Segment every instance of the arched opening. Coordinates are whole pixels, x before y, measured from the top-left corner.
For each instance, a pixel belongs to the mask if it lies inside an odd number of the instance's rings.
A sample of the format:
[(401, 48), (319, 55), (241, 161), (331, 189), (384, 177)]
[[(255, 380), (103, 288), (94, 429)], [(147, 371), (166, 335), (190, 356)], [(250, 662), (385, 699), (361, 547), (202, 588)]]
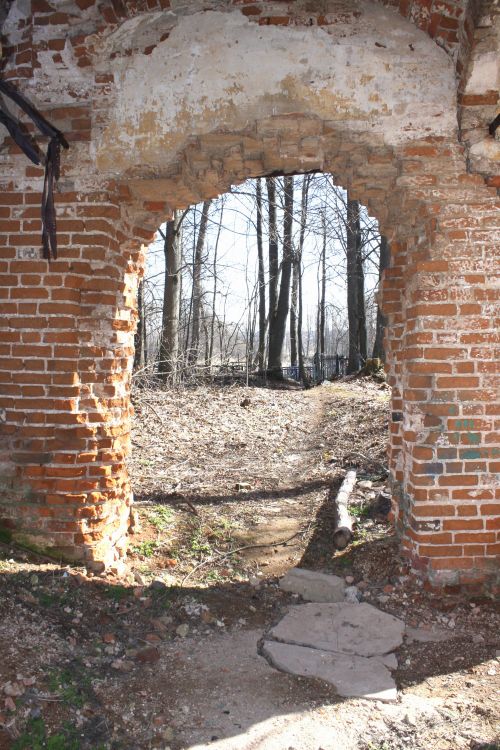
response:
[[(232, 372), (246, 373), (246, 379), (259, 373), (264, 377), (270, 376), (269, 327), (274, 327), (269, 310), (275, 310), (280, 286), (285, 227), (290, 233), (285, 260), (292, 265), (286, 279), (288, 306), (284, 308), (285, 330), (279, 364), (279, 377), (294, 377), (297, 381), (315, 384), (331, 376), (359, 370), (369, 358), (381, 356), (383, 331), (375, 297), (379, 284), (381, 239), (376, 220), (335, 183), (334, 175), (312, 172), (285, 178), (275, 176), (248, 180), (223, 195), (176, 212), (174, 218), (162, 224), (146, 254), (146, 269), (138, 294), (139, 320), (135, 338), (134, 373), (135, 381), (175, 385)], [(351, 266), (354, 252), (359, 253), (360, 269), (349, 268), (351, 296), (358, 297), (352, 279), (360, 276), (360, 345), (349, 369), (349, 331), (347, 307), (347, 252)], [(284, 221), (289, 212), (291, 225)], [(276, 240), (270, 246), (270, 235)]]
[[(304, 175), (250, 179), (219, 198), (176, 213), (172, 220), (163, 224), (146, 254), (146, 269), (141, 288), (132, 393), (135, 414), (132, 423), (132, 454), (128, 467), (136, 506), (142, 522), (131, 538), (129, 563), (144, 574), (164, 576), (172, 585), (188, 578), (191, 586), (200, 581), (240, 581), (262, 569), (267, 579), (284, 571), (293, 561), (333, 558), (334, 519), (333, 500), (347, 465), (358, 466), (359, 479), (371, 487), (365, 497), (360, 489), (354, 511), (359, 515), (359, 541), (370, 527), (370, 536), (383, 536), (382, 525), (391, 507), (385, 492), (385, 515), (378, 513), (380, 526), (370, 521), (368, 503), (385, 490), (388, 401), (388, 384), (363, 379), (350, 390), (348, 380), (335, 390), (330, 383), (348, 372), (349, 358), (355, 374), (372, 354), (376, 326), (371, 285), (378, 283), (380, 239), (376, 222), (337, 185), (330, 174), (308, 173)], [(319, 526), (317, 516), (332, 518), (321, 530), (321, 554), (319, 535), (309, 532)], [(337, 428), (330, 433), (325, 425), (326, 416)], [(292, 537), (292, 544), (265, 544)]]

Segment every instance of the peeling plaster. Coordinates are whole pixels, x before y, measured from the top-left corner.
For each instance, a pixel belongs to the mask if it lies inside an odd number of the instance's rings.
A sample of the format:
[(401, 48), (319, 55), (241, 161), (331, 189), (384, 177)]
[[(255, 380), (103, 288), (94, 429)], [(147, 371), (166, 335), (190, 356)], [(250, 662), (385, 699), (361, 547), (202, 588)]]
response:
[[(254, 120), (280, 114), (303, 113), (341, 124), (341, 128), (381, 140), (391, 145), (429, 135), (449, 135), (456, 130), (455, 78), (452, 61), (435, 43), (411, 24), (390, 11), (367, 2), (356, 2), (357, 17), (342, 21), (327, 28), (257, 26), (238, 11), (226, 12), (210, 11), (179, 18), (168, 39), (158, 44), (150, 55), (137, 54), (112, 61), (116, 84), (116, 99), (110, 110), (110, 119), (102, 133), (96, 153), (98, 168), (111, 171), (143, 166), (169, 166), (189, 136), (220, 130), (236, 132), (252, 126)], [(122, 35), (126, 29), (121, 28), (115, 33)], [(144, 25), (139, 32), (144, 38)]]
[(467, 80), (465, 89), (468, 94), (481, 94), (491, 90), (498, 90), (500, 86), (500, 13), (490, 19), (487, 27), (481, 25), (477, 33), (479, 37), (473, 49), (467, 73)]

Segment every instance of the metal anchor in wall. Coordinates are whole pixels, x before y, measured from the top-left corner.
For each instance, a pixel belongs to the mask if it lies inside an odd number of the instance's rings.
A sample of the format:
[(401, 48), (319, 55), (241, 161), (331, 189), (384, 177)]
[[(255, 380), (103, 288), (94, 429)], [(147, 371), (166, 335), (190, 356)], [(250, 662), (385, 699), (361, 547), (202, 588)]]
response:
[(45, 164), (45, 173), (41, 209), (43, 257), (48, 260), (57, 258), (56, 218), (53, 194), (55, 182), (59, 179), (60, 167), (60, 149), (62, 145), (66, 150), (70, 147), (63, 134), (48, 122), (28, 100), (10, 83), (0, 78), (0, 93), (10, 99), (28, 115), (42, 134), (49, 137), (49, 141), (45, 157), (41, 152), (36, 143), (21, 123), (9, 113), (0, 95), (0, 122), (4, 125), (15, 142), (29, 159), (36, 165)]

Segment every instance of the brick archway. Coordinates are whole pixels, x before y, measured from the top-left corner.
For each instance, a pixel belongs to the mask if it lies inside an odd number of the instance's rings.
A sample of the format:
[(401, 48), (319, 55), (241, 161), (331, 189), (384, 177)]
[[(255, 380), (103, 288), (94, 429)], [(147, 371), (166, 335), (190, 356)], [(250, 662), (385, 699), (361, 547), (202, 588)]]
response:
[[(125, 553), (131, 493), (124, 462), (128, 450), (129, 384), (135, 314), (135, 293), (142, 262), (140, 246), (173, 209), (213, 196), (251, 176), (319, 170), (332, 172), (378, 219), (392, 246), (393, 258), (383, 286), (383, 303), (389, 319), (389, 365), (393, 394), (390, 464), (398, 499), (397, 524), (406, 552), (434, 583), (479, 583), (494, 576), (493, 567), (498, 550), (498, 501), (494, 475), (499, 468), (494, 429), (494, 369), (493, 290), (488, 277), (488, 247), (494, 248), (496, 195), (480, 177), (468, 174), (464, 150), (457, 140), (453, 81), (446, 55), (404, 21), (409, 46), (417, 33), (420, 72), (384, 75), (375, 56), (373, 72), (385, 85), (361, 100), (334, 83), (334, 69), (320, 96), (312, 96), (294, 62), (285, 61), (286, 93), (260, 85), (254, 102), (241, 77), (232, 81), (245, 92), (235, 108), (167, 111), (159, 104), (124, 123), (120, 119), (128, 93), (141, 90), (140, 81), (156, 81), (155, 55), (132, 54), (117, 87), (103, 67), (110, 48), (93, 62), (92, 73), (102, 94), (70, 105), (63, 75), (58, 106), (46, 109), (71, 138), (74, 160), (66, 160), (58, 198), (60, 258), (49, 266), (38, 255), (40, 169), (28, 167), (12, 146), (4, 151), (9, 174), (0, 200), (0, 223), (8, 238), (3, 254), (3, 309), (6, 326), (0, 373), (4, 406), (0, 521), (19, 541), (97, 565), (108, 565)], [(402, 110), (391, 108), (400, 81), (413, 87), (424, 79), (433, 54), (442, 55), (443, 79), (427, 92), (428, 117), (406, 116), (413, 103), (423, 105), (420, 91), (401, 100)], [(320, 56), (311, 68), (315, 75), (326, 75)], [(281, 44), (279, 26), (266, 39)], [(379, 34), (368, 39), (387, 49)], [(324, 92), (334, 95), (325, 105)]]

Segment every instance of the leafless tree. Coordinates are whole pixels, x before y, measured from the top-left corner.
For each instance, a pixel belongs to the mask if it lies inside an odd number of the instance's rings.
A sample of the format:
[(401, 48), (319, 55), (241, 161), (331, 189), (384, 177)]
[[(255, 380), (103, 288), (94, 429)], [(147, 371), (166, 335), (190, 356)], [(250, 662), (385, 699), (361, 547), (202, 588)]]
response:
[(179, 337), (181, 285), (182, 247), (181, 235), (182, 231), (182, 222), (185, 214), (175, 210), (173, 219), (167, 222), (165, 232), (160, 231), (164, 241), (165, 272), (161, 335), (160, 337), (158, 370), (163, 379), (168, 379), (175, 384), (178, 380), (179, 358)]
[(265, 360), (266, 311), (266, 305), (265, 272), (263, 246), (262, 223), (262, 183), (260, 178), (256, 179), (256, 234), (258, 258), (258, 278), (259, 300), (259, 334), (258, 357), (258, 367), (261, 372), (264, 368)]
[(292, 250), (292, 225), (293, 221), (294, 181), (293, 176), (285, 176), (284, 181), (284, 204), (283, 227), (283, 254), (281, 268), (281, 279), (276, 312), (270, 315), (268, 369), (272, 372), (281, 373), (282, 363), (282, 354), (290, 303), (290, 287), (293, 251)]
[[(348, 196), (331, 175), (311, 174), (292, 177), (269, 177), (264, 180), (250, 181), (230, 190), (226, 198), (190, 207), (183, 213), (182, 230), (168, 224), (159, 229), (160, 238), (149, 255), (156, 259), (141, 288), (141, 319), (137, 341), (136, 367), (142, 362), (163, 377), (175, 370), (177, 380), (211, 371), (219, 366), (266, 370), (266, 347), (268, 369), (278, 371), (289, 358), (305, 383), (307, 367), (315, 350), (321, 358), (347, 352), (348, 309), (345, 292), (351, 239), (348, 235)], [(358, 205), (357, 219), (354, 223), (357, 237), (353, 278), (357, 279), (356, 296), (367, 310), (366, 321), (371, 346), (375, 337), (376, 310), (372, 288), (379, 273), (378, 260), (379, 239), (376, 222)], [(176, 316), (168, 309), (178, 296), (177, 346), (167, 343), (168, 321)], [(311, 289), (314, 269), (318, 269), (318, 295)], [(368, 273), (366, 291), (360, 283), (360, 269)], [(360, 346), (358, 325), (358, 345), (361, 357), (366, 354)], [(160, 257), (166, 265), (159, 269)], [(180, 220), (178, 212), (172, 222)]]
[(209, 209), (211, 204), (211, 200), (207, 200), (203, 204), (193, 260), (192, 285), (192, 323), (191, 338), (188, 356), (188, 361), (191, 366), (198, 362), (200, 351), (200, 332), (202, 316), (203, 302), (203, 294), (201, 276), (202, 272), (203, 252), (205, 244)]
[[(386, 319), (381, 310), (379, 305), (377, 305), (376, 330), (372, 356), (374, 358), (384, 359), (384, 335), (386, 324)], [(382, 277), (383, 271), (389, 267), (390, 259), (390, 248), (385, 236), (381, 236), (380, 241), (379, 275), (379, 284)]]

